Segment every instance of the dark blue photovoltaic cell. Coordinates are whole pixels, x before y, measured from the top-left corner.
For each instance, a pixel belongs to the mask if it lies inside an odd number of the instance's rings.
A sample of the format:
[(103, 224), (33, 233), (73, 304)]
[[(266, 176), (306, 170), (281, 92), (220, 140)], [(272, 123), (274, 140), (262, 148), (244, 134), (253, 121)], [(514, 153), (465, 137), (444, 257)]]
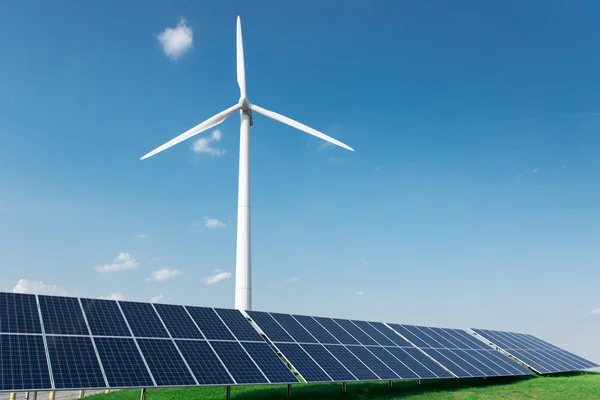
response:
[(311, 335), (317, 339), (320, 343), (325, 344), (339, 344), (339, 341), (337, 340), (324, 328), (314, 319), (310, 316), (297, 315), (293, 315), (294, 319), (296, 319), (305, 329), (309, 331)]
[(445, 348), (445, 346), (431, 337), (427, 334), (423, 332), (415, 326), (407, 325), (402, 325), (404, 329), (412, 333), (416, 337), (418, 337), (421, 341), (427, 344), (421, 347), (441, 348)]
[(398, 324), (388, 323), (389, 326), (415, 346), (420, 347), (430, 347), (428, 343), (422, 340), (404, 327), (404, 326)]
[(55, 386), (56, 389), (82, 389), (105, 388), (106, 386), (98, 360), (90, 337), (60, 336), (46, 336), (51, 368)]
[(203, 341), (177, 340), (176, 343), (200, 385), (231, 385), (235, 383), (226, 370), (207, 342)]
[(178, 338), (201, 339), (204, 338), (183, 306), (166, 304), (153, 304), (157, 312), (173, 338)]
[(294, 342), (294, 339), (287, 333), (281, 327), (270, 314), (266, 312), (250, 311), (245, 311), (260, 328), (270, 340), (274, 342)]
[(465, 346), (459, 342), (439, 328), (435, 328), (425, 327), (420, 326), (416, 328), (433, 339), (438, 343), (442, 345), (442, 347), (450, 349), (465, 348)]
[(478, 350), (481, 354), (512, 374), (517, 375), (533, 375), (533, 372), (520, 364), (513, 361), (507, 357), (494, 350)]
[(112, 300), (90, 299), (82, 298), (81, 301), (85, 315), (93, 336), (132, 336), (121, 312), (116, 301)]
[(212, 308), (186, 306), (186, 308), (206, 338), (210, 340), (236, 340), (231, 333), (216, 313)]
[(216, 352), (238, 384), (251, 384), (268, 383), (267, 380), (238, 342), (231, 342), (211, 341), (211, 344)]
[(241, 341), (257, 341), (264, 342), (264, 340), (241, 312), (236, 309), (218, 309), (214, 309), (229, 328), (236, 338)]
[(157, 314), (150, 303), (144, 303), (125, 301), (119, 301), (120, 305), (134, 336), (145, 338), (168, 338), (169, 336)]
[[(454, 376), (442, 367), (437, 363), (429, 358), (418, 349), (414, 348), (403, 348), (399, 349), (407, 353), (421, 364), (434, 373), (437, 377), (444, 378), (449, 378)], [(409, 367), (414, 370), (412, 363)], [(405, 360), (400, 360), (403, 362)], [(396, 355), (396, 352), (393, 353)], [(391, 350), (392, 348), (388, 348)]]
[(358, 358), (372, 371), (381, 379), (386, 380), (393, 380), (401, 378), (400, 376), (393, 371), (383, 362), (369, 351), (374, 348), (382, 348), (377, 346), (373, 346), (368, 349), (362, 346), (347, 346), (347, 349), (351, 352)]
[(0, 333), (42, 333), (41, 328), (37, 304), (35, 295), (28, 294), (6, 293), (0, 293)]
[(267, 377), (271, 383), (298, 383), (297, 379), (291, 371), (277, 355), (267, 343), (246, 342), (241, 344)]
[(195, 385), (195, 381), (188, 369), (172, 341), (165, 339), (138, 339), (137, 341), (154, 379), (158, 386), (186, 386)]
[(280, 343), (277, 346), (294, 368), (303, 378), (307, 383), (316, 382), (331, 382), (331, 379), (298, 344)]
[(396, 344), (376, 329), (368, 322), (364, 321), (352, 320), (351, 322), (359, 328), (380, 345), (385, 346), (395, 346)]
[(483, 374), (483, 376), (499, 376), (502, 374), (499, 372), (495, 370), (502, 370), (496, 365), (483, 358), (477, 356), (477, 354), (472, 354), (464, 350), (459, 349), (455, 349), (450, 351), (471, 365)]
[(317, 343), (317, 340), (301, 325), (289, 314), (270, 313), (273, 318), (280, 324), (282, 328), (294, 338), (297, 342), (302, 343)]
[(371, 325), (381, 333), (393, 342), (398, 346), (403, 347), (413, 347), (412, 345), (395, 332), (388, 328), (384, 323), (378, 322), (369, 322), (370, 326)]
[(83, 335), (89, 335), (88, 331), (79, 302), (77, 298), (49, 296), (42, 295), (38, 296), (45, 332), (47, 334), (60, 334)]
[[(468, 372), (467, 370), (463, 369), (464, 363), (459, 363), (462, 365), (458, 365), (454, 362), (455, 360), (447, 358), (444, 354), (442, 354), (436, 349), (428, 348), (424, 348), (425, 353), (439, 362), (452, 372), (452, 373), (458, 377), (470, 377), (475, 376)], [(450, 357), (454, 359), (454, 356)]]
[(380, 378), (370, 370), (343, 345), (325, 345), (324, 347), (340, 362), (355, 376), (357, 380), (363, 381), (372, 380), (377, 380)]
[(304, 344), (300, 346), (317, 362), (334, 381), (354, 381), (357, 379), (320, 344)]
[[(419, 378), (424, 379), (443, 377), (434, 372), (440, 373), (438, 369), (441, 368), (431, 360), (424, 355), (417, 353), (421, 352), (418, 350), (412, 354), (408, 352), (412, 352), (413, 348), (409, 348), (387, 347), (386, 350), (407, 367), (418, 375)], [(449, 376), (445, 377), (454, 377), (454, 376), (446, 372)]]
[[(0, 391), (33, 390), (42, 390), (51, 388), (51, 383), (42, 336), (22, 335), (0, 335)], [(20, 325), (26, 328), (28, 325)]]
[(333, 320), (337, 323), (355, 339), (359, 341), (362, 345), (377, 345), (377, 343), (349, 320), (341, 319), (334, 318)]
[(467, 331), (456, 329), (450, 329), (451, 333), (456, 337), (469, 346), (469, 348), (475, 349), (490, 350), (489, 346), (484, 345), (482, 342), (466, 332)]
[[(373, 346), (374, 347), (369, 347), (369, 351), (371, 352), (391, 369), (402, 379), (417, 379), (421, 377), (386, 350), (386, 348)], [(349, 348), (354, 348), (357, 346), (349, 346)], [(427, 373), (433, 376), (430, 372)], [(423, 369), (425, 368), (421, 366)]]
[(341, 343), (346, 345), (359, 344), (357, 340), (353, 338), (350, 334), (343, 329), (334, 321), (330, 318), (320, 317), (314, 317), (315, 320), (321, 325), (330, 333)]
[(129, 338), (116, 338), (96, 337), (94, 340), (109, 386), (113, 388), (142, 387), (152, 387), (154, 384), (135, 343), (133, 339)]

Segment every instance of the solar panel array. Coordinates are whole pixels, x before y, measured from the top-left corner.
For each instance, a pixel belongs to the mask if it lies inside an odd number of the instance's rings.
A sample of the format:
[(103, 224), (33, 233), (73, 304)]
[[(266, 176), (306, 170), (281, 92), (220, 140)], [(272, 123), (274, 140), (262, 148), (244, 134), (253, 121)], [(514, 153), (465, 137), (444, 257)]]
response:
[(391, 328), (411, 343), (421, 349), (459, 378), (468, 377), (488, 377), (499, 376), (532, 375), (530, 370), (518, 364), (482, 343), (464, 330), (394, 324), (388, 324)]
[(454, 376), (425, 354), (393, 332), (384, 323), (253, 311), (246, 312), (306, 382), (343, 382), (354, 381), (450, 378)]
[(531, 335), (518, 333), (480, 329), (470, 329), (488, 343), (500, 349), (535, 371), (541, 374), (574, 371), (598, 367), (599, 365), (560, 348)]
[(238, 310), (220, 309), (134, 302), (8, 293), (0, 293), (0, 391), (58, 390), (116, 388), (293, 383), (300, 383), (271, 347)]
[(475, 336), (463, 330), (253, 311), (81, 298), (9, 293), (0, 293), (0, 391), (22, 391), (166, 387), (289, 383), (300, 383), (292, 369), (307, 382), (340, 382), (382, 380), (402, 380), (500, 376), (558, 372), (592, 368), (598, 365), (529, 335), (477, 329)]

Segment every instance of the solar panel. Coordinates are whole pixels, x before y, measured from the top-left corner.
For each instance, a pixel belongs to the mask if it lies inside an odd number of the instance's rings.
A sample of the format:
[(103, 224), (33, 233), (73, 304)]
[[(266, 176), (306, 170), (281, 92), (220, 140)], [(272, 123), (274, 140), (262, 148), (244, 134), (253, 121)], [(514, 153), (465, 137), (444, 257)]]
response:
[(38, 296), (45, 334), (52, 334), (81, 335), (89, 335), (88, 331), (79, 302), (77, 298), (50, 296), (41, 295)]
[[(43, 390), (51, 388), (51, 382), (43, 340), (43, 336), (0, 334), (0, 391)], [(19, 325), (22, 327), (26, 325)]]
[(132, 336), (125, 320), (116, 302), (112, 300), (88, 299), (82, 297), (81, 301), (86, 319), (89, 325), (92, 335), (101, 336)]
[(0, 293), (0, 333), (42, 333), (39, 314), (35, 295), (27, 294), (5, 293)]
[(55, 389), (71, 389), (88, 388), (98, 389), (107, 387), (105, 382), (101, 368), (90, 337), (72, 336), (47, 336), (46, 339)]
[(361, 381), (380, 380), (381, 378), (374, 373), (358, 358), (343, 345), (323, 345), (339, 362), (343, 364), (345, 368), (349, 370), (356, 379)]
[(237, 339), (241, 341), (255, 341), (264, 342), (264, 340), (240, 311), (233, 309), (217, 309), (215, 311), (220, 317)]
[(480, 329), (472, 329), (477, 335), (488, 343), (500, 349), (535, 371), (542, 374), (572, 371), (580, 370), (597, 367), (599, 366), (594, 363), (533, 336), (528, 334)]
[(206, 338), (210, 340), (235, 340), (235, 339), (227, 327), (212, 308), (196, 307), (185, 307)]
[(444, 367), (458, 377), (489, 377), (496, 376), (529, 375), (533, 373), (505, 357), (505, 362), (501, 362), (491, 354), (495, 350), (483, 348), (478, 344), (463, 331), (453, 329), (393, 324), (387, 324), (393, 329), (412, 343), (419, 343), (418, 347)]
[(266, 312), (250, 311), (245, 311), (260, 328), (271, 341), (280, 342), (294, 343), (294, 340), (279, 324), (270, 314)]
[(302, 344), (301, 346), (310, 356), (333, 380), (342, 382), (347, 381), (356, 381), (357, 379), (351, 374), (347, 368), (343, 365), (320, 344)]
[(290, 343), (278, 343), (277, 347), (284, 355), (289, 362), (293, 365), (305, 382), (331, 382), (332, 378), (316, 363), (314, 359), (307, 354), (298, 344)]
[(189, 371), (187, 366), (171, 339), (137, 339), (138, 344), (154, 379), (158, 386), (189, 386), (196, 385), (196, 381)]
[(133, 339), (129, 338), (116, 338), (96, 337), (94, 340), (109, 386), (113, 388), (144, 387), (153, 387), (154, 383)]
[(238, 342), (220, 341), (211, 341), (212, 346), (235, 380), (239, 384), (251, 384), (269, 383), (267, 379)]
[(244, 348), (266, 376), (270, 383), (298, 383), (298, 381), (294, 374), (285, 365), (273, 350), (267, 343), (247, 342), (241, 343)]
[(177, 345), (197, 380), (200, 385), (230, 385), (236, 384), (225, 368), (220, 360), (213, 351), (208, 342), (192, 340), (176, 340)]
[(154, 304), (156, 310), (173, 338), (192, 339), (202, 339), (203, 337), (192, 319), (183, 306), (164, 304)]
[(120, 301), (119, 304), (135, 337), (142, 338), (170, 338), (160, 319), (154, 309), (151, 303), (144, 303), (125, 301)]

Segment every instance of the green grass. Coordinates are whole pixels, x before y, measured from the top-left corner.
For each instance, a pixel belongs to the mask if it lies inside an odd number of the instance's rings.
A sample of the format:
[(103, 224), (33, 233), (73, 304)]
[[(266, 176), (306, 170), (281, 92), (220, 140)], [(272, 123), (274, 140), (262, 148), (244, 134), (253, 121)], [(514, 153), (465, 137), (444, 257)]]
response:
[[(394, 386), (390, 388), (386, 382), (368, 383), (348, 383), (348, 393), (342, 393), (342, 384), (297, 384), (292, 386), (292, 399), (381, 399), (437, 400), (442, 399), (465, 400), (493, 399), (512, 400), (542, 399), (555, 400), (587, 400), (600, 399), (600, 373), (573, 373), (548, 376), (539, 376), (516, 378), (460, 379), (425, 381), (420, 385), (416, 382), (394, 382)], [(225, 399), (226, 387), (200, 387), (196, 388), (147, 389), (147, 400)], [(280, 400), (287, 399), (287, 386), (282, 385), (266, 386), (236, 386), (231, 388), (231, 398), (238, 400)], [(139, 400), (140, 390), (123, 390), (106, 394), (90, 396), (89, 400)]]

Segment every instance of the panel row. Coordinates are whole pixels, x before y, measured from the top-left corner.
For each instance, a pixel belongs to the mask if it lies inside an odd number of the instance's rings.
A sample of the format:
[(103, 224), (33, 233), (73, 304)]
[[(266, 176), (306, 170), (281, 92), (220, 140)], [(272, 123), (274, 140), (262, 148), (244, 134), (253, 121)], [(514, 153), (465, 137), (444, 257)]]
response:
[(388, 326), (411, 343), (421, 349), (458, 377), (481, 377), (527, 375), (532, 375), (533, 372), (484, 344), (463, 330), (420, 326), (393, 324), (388, 324)]
[(54, 388), (59, 390), (167, 386), (228, 385), (282, 383), (298, 383), (297, 379), (267, 343), (251, 342), (192, 340), (176, 339), (147, 339), (46, 335), (47, 353), (44, 347), (43, 337), (39, 335), (0, 334), (0, 391), (40, 390)]
[(540, 374), (573, 371), (598, 367), (598, 365), (592, 362), (528, 334), (523, 334), (511, 332), (496, 331), (480, 329), (472, 329), (477, 335), (488, 343), (501, 349)]
[(251, 311), (245, 313), (252, 319), (302, 377), (307, 382), (390, 380), (449, 378), (455, 377), (430, 357), (396, 334), (383, 323), (297, 315)]

